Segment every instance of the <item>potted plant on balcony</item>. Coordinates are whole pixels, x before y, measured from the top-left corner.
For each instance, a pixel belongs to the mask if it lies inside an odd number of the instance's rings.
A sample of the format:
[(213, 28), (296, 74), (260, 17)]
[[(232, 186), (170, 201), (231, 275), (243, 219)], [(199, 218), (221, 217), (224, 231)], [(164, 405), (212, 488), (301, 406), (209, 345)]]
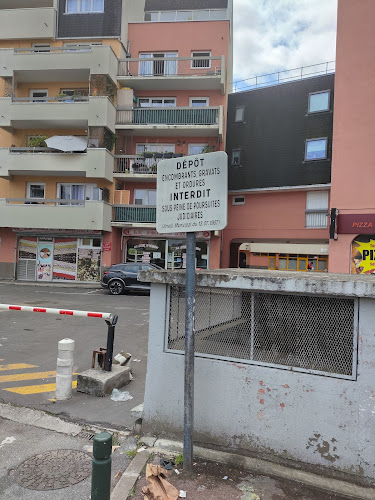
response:
[(173, 153), (168, 151), (164, 152), (164, 155), (163, 155), (165, 159), (169, 159), (173, 157)]
[(47, 148), (47, 145), (45, 141), (48, 137), (46, 136), (37, 136), (35, 137), (31, 137), (29, 140), (29, 147), (34, 148)]
[(155, 162), (151, 167), (151, 173), (153, 174), (157, 174), (157, 165)]
[(65, 100), (69, 97), (64, 93), (58, 93), (56, 97), (57, 101), (61, 102), (65, 102)]
[(154, 153), (150, 151), (144, 151), (143, 154), (144, 157), (147, 158), (154, 158)]
[(216, 150), (215, 146), (206, 145), (202, 150), (202, 154), (214, 152)]

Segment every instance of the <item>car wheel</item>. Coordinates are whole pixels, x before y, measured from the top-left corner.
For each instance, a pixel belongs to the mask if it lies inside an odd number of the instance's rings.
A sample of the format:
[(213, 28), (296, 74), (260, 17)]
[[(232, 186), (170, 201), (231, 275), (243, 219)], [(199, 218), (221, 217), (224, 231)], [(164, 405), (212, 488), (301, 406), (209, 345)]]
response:
[(119, 280), (112, 280), (108, 285), (109, 292), (114, 295), (119, 295), (123, 293), (124, 291), (124, 287), (123, 283)]

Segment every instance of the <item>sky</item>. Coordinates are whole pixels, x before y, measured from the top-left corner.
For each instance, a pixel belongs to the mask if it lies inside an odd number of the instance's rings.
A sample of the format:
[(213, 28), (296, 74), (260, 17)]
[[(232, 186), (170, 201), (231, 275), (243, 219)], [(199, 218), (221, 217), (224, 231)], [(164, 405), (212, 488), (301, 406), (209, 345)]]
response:
[[(335, 60), (337, 13), (337, 0), (234, 0), (234, 80), (241, 80), (258, 75), (310, 65)], [(244, 87), (247, 83), (238, 83), (237, 88)]]

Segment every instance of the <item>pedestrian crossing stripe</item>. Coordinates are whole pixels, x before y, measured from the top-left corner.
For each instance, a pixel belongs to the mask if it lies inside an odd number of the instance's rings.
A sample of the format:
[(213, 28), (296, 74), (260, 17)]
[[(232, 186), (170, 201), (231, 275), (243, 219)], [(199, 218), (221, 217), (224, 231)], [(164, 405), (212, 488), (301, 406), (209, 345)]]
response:
[[(50, 384), (43, 384), (39, 385), (25, 386), (9, 388), (4, 388), (3, 390), (14, 393), (23, 395), (27, 395), (43, 393), (54, 392), (56, 389), (56, 383)], [(72, 388), (77, 388), (77, 381), (72, 381)]]
[(36, 372), (19, 374), (5, 375), (0, 375), (0, 383), (7, 382), (14, 382), (21, 381), (38, 379), (51, 378), (56, 376), (56, 371), (47, 371), (45, 372)]
[(16, 364), (11, 364), (0, 366), (0, 372), (3, 371), (12, 370), (23, 369), (32, 368), (36, 368), (39, 366), (28, 364), (23, 363), (20, 363)]

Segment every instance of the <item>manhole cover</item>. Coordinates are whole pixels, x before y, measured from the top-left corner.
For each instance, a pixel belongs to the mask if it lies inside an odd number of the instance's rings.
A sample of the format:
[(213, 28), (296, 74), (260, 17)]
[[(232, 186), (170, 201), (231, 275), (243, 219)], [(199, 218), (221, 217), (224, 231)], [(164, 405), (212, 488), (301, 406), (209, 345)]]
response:
[(18, 484), (27, 489), (45, 491), (65, 488), (81, 482), (90, 475), (92, 464), (91, 457), (85, 453), (75, 450), (55, 450), (37, 455), (28, 459), (19, 466), (14, 472), (14, 478)]

